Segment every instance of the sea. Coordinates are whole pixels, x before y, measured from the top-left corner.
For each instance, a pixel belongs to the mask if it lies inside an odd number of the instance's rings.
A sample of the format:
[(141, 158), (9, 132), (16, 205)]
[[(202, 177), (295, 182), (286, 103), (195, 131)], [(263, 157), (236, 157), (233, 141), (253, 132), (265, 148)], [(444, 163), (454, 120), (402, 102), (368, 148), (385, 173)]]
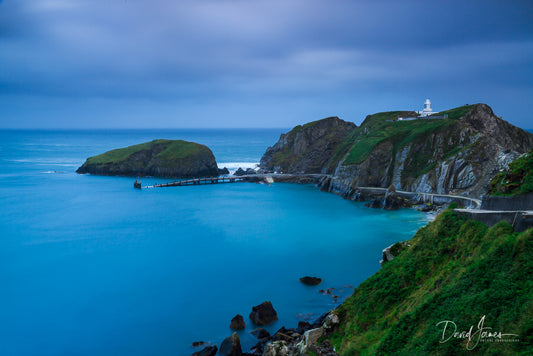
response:
[[(312, 321), (344, 300), (356, 286), (379, 269), (382, 250), (397, 241), (408, 239), (430, 219), (423, 213), (409, 209), (394, 211), (366, 208), (363, 203), (345, 200), (336, 195), (320, 191), (316, 186), (285, 183), (264, 184), (240, 183), (136, 190), (132, 187), (135, 177), (111, 177), (76, 174), (76, 170), (89, 157), (113, 149), (161, 138), (188, 140), (204, 144), (211, 148), (221, 168), (254, 167), (268, 146), (272, 146), (287, 129), (218, 129), (174, 130), (0, 130), (0, 340), (0, 355), (187, 355), (200, 350), (190, 345), (200, 341), (216, 345), (231, 334), (230, 321), (237, 313), (244, 316), (246, 329), (238, 332), (245, 352), (257, 342), (249, 332), (257, 327), (247, 318), (253, 306), (271, 300), (280, 320), (265, 328), (272, 333), (283, 326), (296, 327), (299, 320)], [(319, 286), (305, 286), (298, 279), (304, 276), (315, 276), (323, 279)], [(142, 178), (143, 186), (168, 181), (161, 178)], [(329, 289), (331, 294), (319, 291)]]

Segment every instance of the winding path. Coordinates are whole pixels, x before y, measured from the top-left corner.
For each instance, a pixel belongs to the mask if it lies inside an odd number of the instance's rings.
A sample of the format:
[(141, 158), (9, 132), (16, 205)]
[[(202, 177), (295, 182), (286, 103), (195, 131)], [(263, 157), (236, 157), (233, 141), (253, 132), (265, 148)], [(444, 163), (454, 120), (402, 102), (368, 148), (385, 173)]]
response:
[[(446, 194), (428, 193), (422, 192), (411, 192), (398, 190), (395, 192), (404, 195), (418, 195), (424, 198), (429, 197), (435, 198), (436, 197), (442, 197), (447, 198), (464, 200), (474, 202), (476, 205), (475, 209), (479, 209), (481, 205), (482, 201), (480, 199), (476, 199), (463, 196), (454, 195)], [(372, 191), (387, 192), (388, 190), (387, 188), (369, 187), (358, 187), (358, 189)]]

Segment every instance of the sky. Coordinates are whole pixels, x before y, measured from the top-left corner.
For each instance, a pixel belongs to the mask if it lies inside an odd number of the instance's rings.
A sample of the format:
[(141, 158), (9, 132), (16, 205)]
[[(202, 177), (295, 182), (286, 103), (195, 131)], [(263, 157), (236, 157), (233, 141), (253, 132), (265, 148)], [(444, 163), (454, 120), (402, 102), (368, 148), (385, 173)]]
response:
[(489, 1), (300, 0), (0, 0), (0, 128), (170, 128), (273, 127), (286, 128), (333, 115), (360, 124), (367, 114), (392, 110), (421, 110), (427, 97), (436, 111), (481, 102), (490, 105), (497, 115), (522, 128), (533, 129), (530, 105), (533, 101), (533, 0)]

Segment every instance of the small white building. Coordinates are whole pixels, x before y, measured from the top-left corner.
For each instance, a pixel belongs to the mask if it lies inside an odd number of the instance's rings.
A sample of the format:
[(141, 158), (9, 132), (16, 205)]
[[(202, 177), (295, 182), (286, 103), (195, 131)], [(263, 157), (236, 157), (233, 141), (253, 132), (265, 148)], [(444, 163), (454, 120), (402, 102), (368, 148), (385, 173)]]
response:
[(431, 103), (430, 99), (426, 99), (425, 103), (424, 104), (424, 109), (420, 111), (414, 111), (420, 116), (414, 117), (398, 117), (398, 121), (409, 121), (419, 119), (444, 119), (448, 118), (448, 115), (444, 114), (443, 116), (430, 116), (436, 114), (439, 112), (434, 112), (431, 107)]
[(420, 116), (421, 117), (426, 117), (439, 112), (433, 112), (431, 107), (431, 103), (430, 99), (426, 99), (425, 103), (424, 104), (424, 109), (420, 111), (417, 111), (417, 112)]

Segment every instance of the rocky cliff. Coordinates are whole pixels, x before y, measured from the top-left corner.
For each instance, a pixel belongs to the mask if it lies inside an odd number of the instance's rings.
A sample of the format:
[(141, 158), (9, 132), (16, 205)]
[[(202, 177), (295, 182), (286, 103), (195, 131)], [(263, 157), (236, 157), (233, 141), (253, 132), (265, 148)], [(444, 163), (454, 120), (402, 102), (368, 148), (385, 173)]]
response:
[(334, 168), (342, 149), (342, 144), (356, 127), (354, 123), (347, 122), (342, 120), (337, 117), (330, 117), (325, 119), (309, 123), (302, 126), (297, 126), (287, 133), (281, 135), (280, 139), (273, 147), (269, 147), (261, 159), (260, 164), (262, 168), (268, 170), (281, 171), (284, 173), (326, 173)]
[(490, 107), (484, 104), (477, 104), (457, 108), (439, 113), (440, 118), (433, 117), (406, 121), (397, 118), (413, 116), (411, 112), (386, 112), (368, 116), (359, 127), (336, 118), (323, 120), (295, 128), (281, 137), (277, 144), (268, 149), (261, 161), (262, 168), (280, 167), (284, 171), (296, 171), (304, 173), (319, 172), (332, 174), (332, 178), (322, 181), (323, 188), (349, 197), (357, 186), (381, 187), (386, 188), (392, 185), (398, 190), (445, 194), (457, 194), (478, 198), (486, 192), (491, 178), (519, 156), (533, 147), (533, 135), (510, 124), (495, 115)]
[(81, 174), (86, 173), (101, 175), (144, 176), (167, 177), (189, 177), (218, 176), (218, 169), (214, 155), (208, 147), (196, 143), (179, 140), (164, 140), (160, 139), (149, 142), (110, 151), (100, 155), (88, 158), (86, 162), (76, 171)]

